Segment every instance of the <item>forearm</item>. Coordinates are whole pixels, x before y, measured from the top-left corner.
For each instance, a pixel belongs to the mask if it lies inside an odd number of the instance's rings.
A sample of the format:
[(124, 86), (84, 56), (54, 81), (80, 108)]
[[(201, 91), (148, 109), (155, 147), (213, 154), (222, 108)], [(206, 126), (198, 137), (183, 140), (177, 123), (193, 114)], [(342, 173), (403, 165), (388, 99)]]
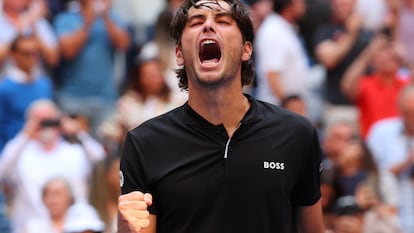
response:
[(78, 30), (71, 34), (61, 36), (59, 40), (60, 45), (62, 54), (64, 58), (69, 59), (74, 59), (80, 52), (88, 39), (89, 35), (89, 27), (85, 26), (82, 27), (82, 28)]
[(315, 204), (311, 206), (301, 207), (299, 217), (299, 232), (302, 233), (322, 233), (324, 232), (324, 228), (322, 214), (321, 199), (319, 199)]
[(284, 89), (282, 85), (281, 78), (280, 74), (277, 72), (272, 72), (274, 71), (266, 73), (266, 77), (268, 82), (269, 87), (271, 88), (272, 92), (278, 99), (282, 99), (285, 95)]
[(51, 66), (49, 67), (54, 67), (58, 65), (59, 59), (59, 50), (58, 48), (54, 46), (50, 46), (44, 43), (40, 42), (39, 45), (41, 54), (43, 58), (47, 65)]
[(359, 92), (358, 86), (358, 82), (361, 77), (363, 76), (369, 65), (369, 62), (372, 55), (372, 52), (368, 49), (366, 49), (352, 64), (346, 71), (342, 79), (341, 84), (341, 89), (343, 93), (351, 99), (354, 100), (357, 96)]
[(352, 47), (355, 41), (356, 37), (356, 33), (346, 33), (337, 41), (329, 40), (321, 42), (316, 48), (316, 55), (320, 63), (329, 69), (336, 67), (339, 62), (345, 57)]
[(93, 164), (94, 163), (104, 158), (105, 156), (105, 151), (102, 145), (92, 137), (88, 134), (85, 132), (81, 132), (77, 134), (77, 136), (81, 143), (88, 157), (88, 161)]
[(399, 176), (402, 172), (414, 166), (414, 160), (413, 162), (411, 158), (408, 159), (390, 168), (390, 170), (395, 176)]
[(124, 51), (128, 49), (130, 42), (130, 38), (128, 32), (118, 26), (112, 21), (108, 15), (106, 15), (105, 17), (104, 15), (104, 20), (109, 37), (111, 41), (114, 45), (117, 50)]
[(9, 55), (10, 51), (10, 44), (3, 44), (1, 45), (0, 46), (0, 66), (2, 65)]
[(21, 153), (27, 143), (29, 142), (30, 138), (24, 133), (19, 133), (16, 137), (12, 139), (7, 143), (2, 152), (0, 158), (0, 180), (2, 180), (7, 177), (7, 175), (11, 173), (9, 172), (15, 170), (16, 165), (19, 159)]

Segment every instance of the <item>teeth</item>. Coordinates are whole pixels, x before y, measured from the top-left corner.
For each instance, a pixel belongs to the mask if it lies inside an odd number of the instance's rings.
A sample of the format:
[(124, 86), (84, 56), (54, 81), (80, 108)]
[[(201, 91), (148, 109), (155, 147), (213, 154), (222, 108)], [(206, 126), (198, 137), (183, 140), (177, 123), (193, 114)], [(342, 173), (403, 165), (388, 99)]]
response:
[(202, 40), (202, 45), (209, 44), (213, 44), (217, 43), (213, 40), (204, 40), (203, 42)]

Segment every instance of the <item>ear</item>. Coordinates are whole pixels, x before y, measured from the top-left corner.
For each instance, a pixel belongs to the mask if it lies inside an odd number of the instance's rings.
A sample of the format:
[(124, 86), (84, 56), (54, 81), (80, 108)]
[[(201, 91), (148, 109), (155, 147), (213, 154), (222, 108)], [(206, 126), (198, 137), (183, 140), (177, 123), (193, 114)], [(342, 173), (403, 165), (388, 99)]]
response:
[(180, 47), (178, 46), (176, 46), (175, 52), (176, 58), (176, 62), (178, 66), (184, 66), (184, 60), (182, 52)]
[(253, 46), (251, 42), (250, 41), (246, 41), (244, 44), (242, 59), (242, 61), (245, 61), (249, 60), (252, 54), (253, 50)]

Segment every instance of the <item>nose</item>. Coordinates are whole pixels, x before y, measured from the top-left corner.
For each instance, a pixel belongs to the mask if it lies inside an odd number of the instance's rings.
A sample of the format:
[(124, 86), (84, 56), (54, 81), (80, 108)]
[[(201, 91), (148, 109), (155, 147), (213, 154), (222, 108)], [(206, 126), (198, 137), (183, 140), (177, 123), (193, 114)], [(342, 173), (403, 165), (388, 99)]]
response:
[(204, 32), (215, 32), (215, 24), (214, 19), (213, 19), (209, 17), (209, 18), (206, 19), (204, 23), (203, 33)]

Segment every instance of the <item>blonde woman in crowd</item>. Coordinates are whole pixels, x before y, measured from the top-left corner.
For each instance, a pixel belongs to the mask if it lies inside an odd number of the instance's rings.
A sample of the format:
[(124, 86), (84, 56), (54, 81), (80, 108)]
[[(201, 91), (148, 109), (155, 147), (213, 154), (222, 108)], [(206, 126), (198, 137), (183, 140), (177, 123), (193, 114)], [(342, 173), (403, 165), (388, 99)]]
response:
[(117, 156), (111, 155), (113, 156), (109, 156), (104, 160), (99, 162), (95, 165), (92, 173), (91, 186), (89, 200), (90, 204), (95, 208), (100, 218), (105, 224), (105, 229), (104, 233), (117, 233), (117, 227), (116, 225), (117, 221), (117, 205), (118, 197), (120, 194), (120, 185), (119, 174), (120, 158)]

